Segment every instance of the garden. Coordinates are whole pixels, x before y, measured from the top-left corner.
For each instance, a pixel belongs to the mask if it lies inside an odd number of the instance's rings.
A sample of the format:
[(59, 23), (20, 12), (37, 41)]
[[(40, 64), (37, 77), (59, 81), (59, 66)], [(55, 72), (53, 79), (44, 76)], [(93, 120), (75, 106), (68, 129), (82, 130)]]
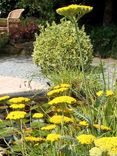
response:
[[(32, 58), (34, 63), (41, 68), (42, 73), (54, 84), (47, 90), (45, 94), (37, 98), (33, 97), (11, 97), (7, 95), (0, 97), (0, 111), (2, 115), (0, 122), (0, 156), (57, 156), (117, 156), (117, 86), (116, 81), (111, 87), (109, 84), (109, 77), (105, 75), (103, 62), (100, 58), (100, 62), (99, 66), (95, 67), (91, 65), (94, 55), (93, 46), (96, 51), (100, 50), (100, 54), (97, 51), (97, 55), (105, 56), (103, 47), (108, 49), (108, 51), (113, 47), (107, 47), (104, 45), (109, 45), (112, 33), (116, 38), (116, 34), (112, 31), (116, 29), (115, 27), (111, 29), (107, 27), (98, 29), (98, 33), (96, 36), (96, 28), (88, 34), (86, 33), (89, 29), (82, 26), (80, 22), (83, 17), (93, 11), (93, 7), (88, 5), (71, 4), (66, 6), (57, 8), (56, 12), (58, 16), (62, 16), (59, 23), (54, 21), (46, 23), (46, 26), (31, 26), (35, 28), (33, 32), (30, 30), (26, 31), (33, 41), (33, 47)], [(111, 33), (103, 42), (99, 40), (103, 31), (106, 35), (107, 30)], [(15, 42), (19, 40), (24, 43), (25, 36), (21, 38), (11, 38), (10, 41)], [(5, 36), (0, 44), (4, 46), (2, 42), (6, 43), (7, 37)], [(110, 56), (110, 52), (109, 51), (105, 57)], [(21, 29), (15, 32), (20, 34)], [(26, 27), (27, 30), (30, 26), (29, 24)], [(97, 42), (93, 42), (94, 37)], [(117, 48), (113, 46), (114, 50)], [(101, 47), (97, 46), (98, 43)], [(113, 42), (117, 42), (114, 39)], [(115, 75), (113, 72), (113, 78)], [(111, 50), (112, 54), (114, 54)]]

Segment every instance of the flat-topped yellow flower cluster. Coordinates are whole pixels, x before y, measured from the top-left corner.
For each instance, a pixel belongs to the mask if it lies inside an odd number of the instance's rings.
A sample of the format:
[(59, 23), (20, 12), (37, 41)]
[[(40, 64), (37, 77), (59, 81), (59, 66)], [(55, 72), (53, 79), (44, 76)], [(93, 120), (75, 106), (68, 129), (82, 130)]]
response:
[(69, 84), (60, 84), (54, 87), (53, 88), (52, 90), (47, 93), (47, 96), (50, 96), (48, 97), (58, 95), (59, 93), (63, 93), (69, 90), (70, 86)]
[(95, 139), (94, 143), (96, 147), (97, 147), (103, 152), (108, 152), (109, 156), (117, 156), (117, 137), (101, 137), (103, 138), (99, 138)]
[(68, 96), (60, 96), (58, 97), (57, 97), (47, 103), (50, 105), (63, 104), (67, 103), (65, 104), (72, 104), (76, 103), (76, 99), (72, 97)]
[(25, 102), (25, 103), (30, 101), (30, 98), (24, 97), (15, 97), (17, 98), (12, 98), (8, 100), (9, 105), (10, 104), (14, 104), (21, 103)]
[(83, 15), (89, 12), (94, 8), (90, 6), (81, 5), (73, 4), (65, 7), (59, 8), (55, 11), (59, 14), (67, 17), (72, 17), (78, 15)]
[(23, 111), (14, 111), (10, 112), (7, 116), (6, 119), (14, 120), (23, 119), (26, 115), (27, 113)]
[(104, 92), (103, 90), (99, 90), (101, 91), (96, 92), (96, 94), (98, 97), (103, 96), (104, 96), (104, 95), (108, 97), (108, 96), (112, 96), (114, 94), (112, 90), (107, 90)]

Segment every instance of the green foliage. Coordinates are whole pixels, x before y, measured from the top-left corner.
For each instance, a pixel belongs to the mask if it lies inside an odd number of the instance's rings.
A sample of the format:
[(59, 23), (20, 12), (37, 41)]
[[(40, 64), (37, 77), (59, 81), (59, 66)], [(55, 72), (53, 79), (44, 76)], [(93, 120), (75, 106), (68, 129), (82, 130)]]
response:
[(91, 34), (92, 43), (94, 47), (94, 55), (96, 55), (104, 57), (112, 57), (117, 58), (117, 53), (116, 55), (117, 49), (117, 27), (115, 26), (109, 26), (105, 27), (97, 27), (92, 29)]
[[(83, 74), (77, 70), (73, 71), (75, 70), (65, 70), (58, 73), (54, 73), (50, 74), (48, 78), (52, 81), (55, 85), (63, 83), (67, 83), (72, 85), (72, 94), (79, 99), (81, 99), (85, 97), (86, 96), (86, 92), (85, 88), (84, 90), (85, 86), (83, 82)], [(86, 78), (86, 82), (88, 87), (89, 93), (90, 91), (91, 96), (94, 96), (94, 94), (97, 90), (101, 89), (103, 85), (102, 86), (102, 81), (100, 79), (100, 73), (99, 69), (94, 68), (93, 70), (93, 68), (89, 71), (91, 72), (87, 72), (85, 73)]]
[(0, 33), (0, 48), (2, 48), (8, 43), (9, 39), (8, 35), (5, 33)]
[(47, 74), (53, 72), (58, 72), (65, 69), (76, 69), (76, 68), (80, 69), (80, 48), (81, 48), (83, 56), (83, 60), (85, 68), (85, 69), (88, 68), (92, 60), (92, 46), (90, 41), (89, 36), (87, 36), (84, 30), (84, 27), (78, 30), (80, 40), (80, 44), (77, 43), (77, 38), (75, 30), (73, 25), (70, 21), (66, 21), (62, 20), (60, 24), (57, 24), (53, 22), (52, 25), (47, 25), (47, 28), (43, 29), (45, 28), (42, 29), (40, 35), (36, 37), (36, 40), (34, 44), (33, 60), (36, 64), (41, 66), (43, 72)]
[(50, 21), (54, 20), (55, 16), (55, 11), (54, 13), (53, 6), (54, 2), (50, 0), (44, 0), (46, 1), (40, 0), (34, 0), (36, 1), (32, 0), (20, 0), (18, 4), (18, 6), (23, 8), (27, 10), (27, 15), (29, 16), (33, 16), (41, 18), (40, 20), (43, 19), (49, 21)]
[[(48, 153), (48, 156), (58, 156), (62, 155), (67, 156), (89, 156), (89, 150), (94, 147), (97, 146), (95, 142), (98, 139), (105, 137), (104, 139), (107, 139), (106, 143), (100, 145), (106, 147), (103, 152), (110, 150), (108, 143), (112, 148), (116, 147), (116, 141), (114, 142), (115, 139), (117, 139), (116, 134), (117, 136), (117, 127), (116, 123), (117, 117), (117, 109), (116, 105), (117, 101), (117, 90), (111, 91), (113, 90), (107, 90), (113, 94), (107, 95), (105, 90), (104, 93), (98, 97), (97, 92), (93, 91), (93, 95), (91, 101), (89, 105), (87, 105), (85, 97), (81, 99), (80, 97), (74, 97), (74, 91), (76, 91), (77, 95), (80, 95), (78, 85), (82, 85), (80, 81), (78, 82), (77, 86), (75, 85), (76, 88), (73, 87), (72, 82), (66, 85), (69, 87), (65, 87), (67, 90), (63, 92), (63, 86), (65, 86), (65, 81), (61, 83), (56, 85), (58, 86), (53, 86), (48, 93), (52, 94), (47, 94), (48, 100), (46, 104), (43, 100), (40, 106), (40, 101), (36, 102), (32, 98), (31, 101), (25, 104), (25, 108), (20, 109), (16, 109), (16, 110), (26, 112), (26, 116), (22, 119), (22, 117), (18, 114), (14, 114), (14, 116), (10, 115), (9, 121), (7, 118), (11, 112), (16, 111), (11, 109), (8, 100), (2, 100), (5, 97), (1, 97), (1, 105), (6, 106), (4, 112), (7, 112), (3, 115), (4, 119), (0, 121), (0, 136), (3, 142), (1, 145), (6, 147), (6, 152), (7, 152), (13, 155), (32, 156), (44, 156)], [(45, 127), (47, 128), (51, 123), (50, 119), (55, 115), (59, 115), (53, 121), (54, 126), (57, 126), (53, 129), (45, 129), (47, 130), (41, 129)], [(34, 118), (33, 116), (35, 112), (38, 113), (43, 113), (43, 118)], [(90, 135), (94, 137), (94, 140), (91, 140), (86, 137), (82, 137), (81, 141), (77, 138), (82, 136), (82, 134), (86, 136)], [(89, 83), (89, 87), (93, 85), (99, 89), (96, 83), (94, 77), (90, 76), (89, 81), (94, 79), (94, 83), (90, 84)], [(54, 136), (47, 139), (52, 133), (60, 135), (60, 139), (56, 139)], [(71, 122), (67, 122), (64, 117), (67, 117), (73, 121)], [(74, 99), (74, 103), (73, 103), (65, 98), (70, 98)], [(81, 79), (77, 75), (83, 73), (76, 73), (76, 77), (76, 78)], [(110, 145), (108, 138), (113, 140)], [(56, 99), (61, 97), (63, 102)], [(49, 103), (53, 101), (57, 101), (50, 105)], [(16, 104), (19, 97), (15, 98)], [(75, 79), (75, 72), (72, 78)], [(59, 87), (59, 92), (56, 92), (58, 89)], [(56, 123), (56, 121), (60, 121), (61, 122)], [(41, 138), (44, 140), (37, 140)], [(63, 118), (59, 119), (59, 116)], [(36, 106), (34, 110), (34, 106)], [(110, 154), (107, 156), (111, 156)]]
[(2, 0), (2, 3), (0, 0), (0, 9), (2, 16), (6, 16), (7, 18), (8, 13), (12, 10), (17, 7), (16, 4), (17, 4), (17, 0)]

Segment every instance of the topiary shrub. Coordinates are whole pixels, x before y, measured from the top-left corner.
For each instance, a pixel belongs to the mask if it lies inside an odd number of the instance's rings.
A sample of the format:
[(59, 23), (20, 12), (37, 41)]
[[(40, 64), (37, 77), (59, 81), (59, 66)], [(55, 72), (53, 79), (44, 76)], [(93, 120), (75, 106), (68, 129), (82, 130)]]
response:
[(83, 57), (85, 69), (89, 66), (92, 60), (92, 46), (89, 38), (86, 34), (83, 26), (80, 30), (79, 28), (80, 45), (78, 44), (76, 35), (74, 27), (70, 21), (66, 21), (62, 20), (60, 24), (52, 23), (52, 25), (48, 25), (44, 30), (44, 27), (41, 31), (40, 35), (36, 37), (36, 41), (34, 43), (34, 51), (32, 56), (33, 58), (34, 63), (38, 65), (42, 68), (42, 72), (46, 73), (47, 74), (51, 72), (58, 72), (65, 69), (73, 69), (80, 68), (80, 46), (83, 54)]

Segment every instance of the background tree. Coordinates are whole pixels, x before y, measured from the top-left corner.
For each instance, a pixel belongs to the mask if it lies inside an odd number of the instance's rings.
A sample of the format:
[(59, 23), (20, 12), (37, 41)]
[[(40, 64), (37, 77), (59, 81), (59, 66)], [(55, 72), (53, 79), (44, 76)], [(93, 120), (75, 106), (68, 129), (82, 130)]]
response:
[(14, 0), (0, 0), (0, 5), (1, 17), (7, 17), (8, 13), (15, 8), (21, 8), (21, 7), (25, 9), (25, 12), (22, 14), (26, 17), (35, 17), (39, 19), (39, 20), (43, 20), (51, 22), (51, 21), (56, 20), (56, 21), (61, 17), (56, 14), (56, 9), (67, 5), (75, 3), (80, 4), (90, 5), (94, 7), (93, 11), (82, 18), (86, 21), (84, 22), (87, 23), (87, 22), (94, 25), (104, 25), (104, 26), (108, 25), (112, 23), (117, 23), (117, 17), (116, 19), (117, 13), (116, 8), (117, 4), (117, 0), (18, 0), (20, 1)]

